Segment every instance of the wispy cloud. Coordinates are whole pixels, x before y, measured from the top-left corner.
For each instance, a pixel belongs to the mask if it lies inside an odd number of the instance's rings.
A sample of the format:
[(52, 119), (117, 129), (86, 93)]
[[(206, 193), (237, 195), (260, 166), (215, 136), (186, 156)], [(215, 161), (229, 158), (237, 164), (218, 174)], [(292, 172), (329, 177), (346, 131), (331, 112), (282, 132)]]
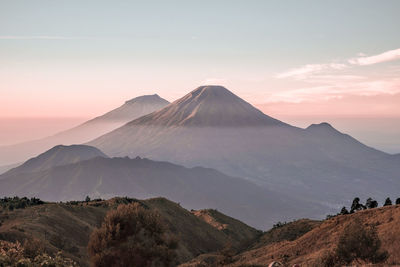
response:
[(78, 37), (74, 37), (56, 36), (48, 36), (44, 35), (36, 36), (9, 36), (5, 35), (7, 36), (0, 36), (0, 40), (65, 40), (84, 39), (88, 39), (86, 38)]
[(281, 73), (276, 76), (278, 78), (286, 78), (290, 77), (297, 78), (304, 78), (312, 74), (320, 73), (327, 70), (341, 70), (347, 68), (347, 64), (334, 63), (330, 63), (328, 64), (308, 64), (301, 67), (292, 69), (286, 72)]
[(400, 79), (396, 78), (385, 80), (362, 80), (357, 82), (351, 81), (336, 81), (325, 85), (305, 87), (297, 89), (275, 93), (269, 97), (268, 102), (287, 102), (291, 103), (314, 102), (323, 100), (338, 99), (353, 95), (360, 96), (392, 95), (395, 94), (400, 93)]
[(400, 49), (394, 49), (396, 50), (391, 50), (377, 55), (371, 56), (364, 56), (356, 58), (350, 59), (347, 61), (351, 64), (364, 66), (362, 65), (369, 65), (390, 61), (399, 60), (400, 58)]
[(309, 64), (280, 73), (275, 77), (279, 79), (286, 78), (303, 79), (307, 79), (314, 75), (324, 73), (328, 73), (333, 71), (342, 70), (356, 66), (360, 66), (371, 65), (383, 62), (398, 60), (400, 60), (400, 49), (395, 49), (377, 55), (371, 56), (367, 56), (363, 53), (358, 53), (358, 57), (349, 59), (341, 63), (337, 63), (313, 64)]

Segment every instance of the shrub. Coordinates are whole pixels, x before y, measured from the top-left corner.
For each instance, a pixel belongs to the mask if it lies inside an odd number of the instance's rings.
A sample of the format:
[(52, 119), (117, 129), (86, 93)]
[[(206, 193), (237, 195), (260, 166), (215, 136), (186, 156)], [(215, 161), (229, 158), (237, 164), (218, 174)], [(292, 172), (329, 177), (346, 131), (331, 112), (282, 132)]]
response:
[(361, 260), (366, 262), (377, 263), (385, 261), (388, 255), (386, 251), (380, 251), (381, 243), (379, 239), (375, 228), (373, 227), (366, 228), (360, 221), (357, 219), (347, 226), (340, 237), (336, 250), (336, 256), (342, 263), (348, 264), (355, 260)]
[(174, 250), (177, 245), (177, 241), (168, 234), (158, 214), (142, 207), (139, 203), (120, 204), (116, 210), (112, 210), (108, 212), (100, 228), (94, 230), (91, 235), (88, 246), (88, 250), (92, 266), (98, 267), (103, 266), (170, 266), (175, 264), (176, 255)]
[(395, 203), (396, 205), (400, 204), (400, 198), (397, 198)]

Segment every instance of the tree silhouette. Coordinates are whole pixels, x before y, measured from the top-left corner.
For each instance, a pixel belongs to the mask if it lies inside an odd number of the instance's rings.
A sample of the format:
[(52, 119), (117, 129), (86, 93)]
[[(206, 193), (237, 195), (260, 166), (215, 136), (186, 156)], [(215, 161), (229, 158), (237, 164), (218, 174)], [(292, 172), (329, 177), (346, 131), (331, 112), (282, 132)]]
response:
[(366, 202), (366, 206), (365, 204), (366, 208), (368, 208), (369, 209), (378, 207), (378, 203), (377, 201), (372, 199), (373, 198), (368, 198)]
[(358, 211), (366, 208), (365, 206), (359, 203), (360, 199), (360, 198), (357, 197), (353, 200), (351, 208), (350, 213), (355, 213), (353, 212)]
[(388, 206), (392, 205), (392, 202), (390, 198), (388, 197), (385, 201), (384, 206)]
[(349, 214), (349, 212), (346, 207), (343, 207), (341, 210), (340, 214), (343, 215)]

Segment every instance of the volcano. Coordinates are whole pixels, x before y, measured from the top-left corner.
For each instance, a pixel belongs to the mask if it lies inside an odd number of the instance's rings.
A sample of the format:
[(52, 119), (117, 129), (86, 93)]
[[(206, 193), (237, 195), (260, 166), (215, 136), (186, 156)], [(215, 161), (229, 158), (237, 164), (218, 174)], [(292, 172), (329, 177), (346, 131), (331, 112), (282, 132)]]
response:
[(262, 126), (286, 125), (284, 123), (266, 115), (222, 86), (201, 86), (191, 92), (185, 96), (162, 109), (158, 111), (133, 121), (129, 123), (130, 126), (137, 125), (175, 126), (184, 126), (203, 127), (207, 126), (216, 127), (226, 126), (231, 127)]
[(7, 165), (22, 162), (29, 158), (49, 149), (54, 146), (61, 144), (67, 145), (72, 144), (80, 144), (91, 140), (117, 128), (132, 120), (165, 107), (169, 102), (156, 94), (152, 95), (146, 95), (137, 97), (127, 101), (121, 106), (104, 114), (75, 127), (70, 129), (45, 138), (8, 146), (0, 146), (0, 165)]
[(400, 166), (393, 156), (364, 145), (352, 137), (337, 130), (328, 123), (315, 124), (305, 129), (292, 126), (266, 115), (222, 86), (202, 86), (158, 111), (138, 118), (115, 130), (87, 143), (98, 148), (110, 156), (139, 156), (157, 160), (163, 160), (188, 167), (201, 166), (213, 168), (235, 177), (241, 177), (262, 187), (284, 195), (297, 198), (297, 204), (313, 212), (310, 216), (316, 216), (314, 207), (304, 203), (326, 204), (326, 209), (319, 211), (319, 216), (324, 217), (329, 211), (336, 211), (339, 206), (345, 204), (356, 196), (363, 198), (373, 197), (382, 200), (391, 194), (395, 195), (400, 189), (400, 182), (398, 178)]

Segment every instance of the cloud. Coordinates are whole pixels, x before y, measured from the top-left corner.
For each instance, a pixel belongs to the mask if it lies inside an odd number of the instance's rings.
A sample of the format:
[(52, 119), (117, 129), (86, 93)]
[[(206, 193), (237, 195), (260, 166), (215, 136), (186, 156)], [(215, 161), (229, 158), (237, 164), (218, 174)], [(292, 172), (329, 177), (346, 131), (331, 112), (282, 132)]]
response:
[(83, 38), (72, 37), (56, 36), (0, 36), (0, 40), (68, 40), (81, 39), (85, 39)]
[(349, 81), (345, 80), (336, 80), (329, 84), (325, 85), (305, 87), (297, 89), (275, 93), (270, 96), (267, 102), (287, 102), (292, 103), (311, 102), (315, 102), (323, 100), (340, 99), (349, 96), (366, 96), (389, 95), (400, 93), (400, 78), (391, 78), (393, 79), (361, 80), (357, 82), (351, 79)]
[(400, 59), (400, 48), (398, 49), (392, 50), (376, 55), (367, 57), (367, 56), (358, 57), (358, 58), (349, 59), (348, 61), (350, 64), (363, 66), (366, 65), (370, 65), (379, 63), (384, 62), (398, 60)]
[(304, 66), (297, 68), (292, 69), (286, 72), (281, 73), (276, 76), (276, 78), (288, 78), (290, 77), (300, 79), (306, 78), (311, 75), (314, 74), (323, 72), (329, 70), (341, 70), (347, 68), (347, 64), (334, 63), (330, 63), (328, 64), (308, 64)]
[(301, 80), (308, 79), (314, 75), (324, 73), (350, 68), (354, 66), (360, 66), (371, 65), (383, 62), (398, 60), (400, 60), (400, 47), (399, 49), (391, 50), (377, 55), (371, 56), (367, 56), (363, 53), (358, 53), (359, 57), (346, 60), (345, 63), (338, 63), (316, 64), (309, 64), (280, 73), (275, 77), (279, 79), (286, 78), (292, 78)]

